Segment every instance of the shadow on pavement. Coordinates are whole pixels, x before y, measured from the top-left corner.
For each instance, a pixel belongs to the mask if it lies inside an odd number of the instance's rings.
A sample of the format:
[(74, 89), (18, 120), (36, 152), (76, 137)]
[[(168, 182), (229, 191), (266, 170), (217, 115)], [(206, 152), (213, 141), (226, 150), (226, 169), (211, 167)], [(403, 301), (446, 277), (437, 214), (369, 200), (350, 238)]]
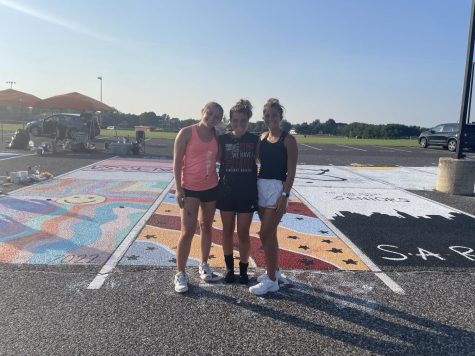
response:
[[(214, 292), (209, 289), (200, 289), (200, 293), (189, 293), (188, 297), (194, 299), (215, 299), (229, 303), (267, 318), (271, 318), (281, 323), (306, 330), (335, 340), (379, 354), (475, 354), (475, 333), (421, 317), (374, 302), (351, 296), (344, 295), (315, 288), (306, 287), (304, 290), (295, 288), (281, 289), (279, 293), (267, 296), (266, 300), (282, 301), (295, 304), (295, 308), (290, 308), (286, 304), (285, 308), (279, 309), (252, 302), (253, 295), (247, 300), (240, 300), (238, 305), (235, 298)], [(317, 320), (312, 320), (301, 315), (290, 314), (290, 310), (303, 311), (299, 306), (321, 312), (322, 317)], [(346, 330), (325, 325), (324, 320), (328, 318), (334, 318), (331, 323), (342, 322), (354, 324)], [(381, 338), (368, 335), (368, 330), (381, 334)]]

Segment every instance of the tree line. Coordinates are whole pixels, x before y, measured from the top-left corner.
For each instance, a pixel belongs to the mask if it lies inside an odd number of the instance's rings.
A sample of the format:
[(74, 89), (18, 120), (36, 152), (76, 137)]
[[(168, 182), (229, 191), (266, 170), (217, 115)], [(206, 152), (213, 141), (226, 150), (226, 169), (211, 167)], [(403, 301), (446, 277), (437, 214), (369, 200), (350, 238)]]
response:
[(379, 124), (379, 125), (355, 122), (349, 124), (343, 123), (337, 123), (334, 119), (330, 118), (325, 122), (320, 122), (320, 120), (315, 120), (309, 124), (306, 122), (299, 124), (292, 125), (292, 127), (298, 134), (309, 135), (316, 135), (320, 134), (325, 135), (331, 135), (362, 138), (384, 138), (388, 139), (403, 138), (408, 138), (418, 136), (423, 131), (428, 129), (418, 126), (408, 126), (401, 124)]
[[(317, 119), (310, 123), (293, 124), (287, 120), (283, 120), (281, 127), (287, 131), (295, 130), (295, 133), (303, 135), (330, 135), (363, 138), (386, 138), (390, 139), (399, 138), (408, 138), (417, 136), (427, 128), (416, 126), (408, 126), (400, 124), (383, 124), (377, 125), (358, 122), (354, 122), (349, 124), (343, 123), (337, 123), (334, 119), (330, 118), (324, 122)], [(140, 125), (151, 126), (158, 130), (171, 131), (177, 132), (182, 128), (198, 122), (198, 120), (191, 118), (185, 119), (181, 119), (165, 114), (157, 115), (155, 112), (151, 111), (139, 115), (116, 112), (107, 112), (102, 114), (101, 121), (101, 125), (104, 129), (108, 126), (115, 126), (119, 128), (132, 128)], [(3, 121), (12, 120), (18, 120), (26, 122), (36, 119), (40, 113), (45, 116), (45, 112), (34, 109), (33, 111), (25, 111), (26, 109), (16, 109), (14, 110), (0, 110), (0, 119)], [(255, 133), (260, 133), (266, 131), (266, 127), (263, 121), (250, 122), (249, 131)], [(229, 128), (229, 120), (226, 116), (219, 127), (221, 132)]]
[[(317, 119), (310, 123), (293, 124), (287, 120), (283, 120), (281, 125), (286, 131), (295, 130), (295, 133), (303, 135), (330, 135), (363, 138), (385, 138), (389, 139), (400, 138), (408, 138), (417, 136), (427, 128), (416, 126), (408, 126), (401, 124), (379, 124), (379, 125), (355, 122), (349, 124), (343, 123), (338, 123), (330, 117), (325, 123)], [(119, 113), (104, 113), (102, 119), (102, 126), (134, 127), (139, 125), (152, 126), (159, 130), (172, 131), (178, 131), (182, 128), (198, 122), (198, 120), (190, 118), (183, 120), (171, 117), (167, 114), (158, 115), (153, 112), (145, 112), (139, 115)], [(260, 133), (266, 131), (266, 127), (263, 121), (250, 122), (249, 131), (256, 133)], [(220, 127), (222, 131), (229, 127), (229, 120), (225, 117)]]

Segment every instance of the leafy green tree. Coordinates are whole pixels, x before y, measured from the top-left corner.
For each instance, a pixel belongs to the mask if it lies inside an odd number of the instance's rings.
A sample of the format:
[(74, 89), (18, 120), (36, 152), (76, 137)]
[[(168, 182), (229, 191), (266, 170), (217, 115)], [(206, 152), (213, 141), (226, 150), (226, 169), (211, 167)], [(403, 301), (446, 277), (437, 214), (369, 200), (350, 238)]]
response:
[(282, 129), (283, 130), (289, 132), (292, 128), (292, 124), (286, 120), (284, 118), (281, 122), (280, 126)]
[(337, 125), (334, 119), (330, 118), (323, 124), (323, 133), (333, 135), (336, 135)]

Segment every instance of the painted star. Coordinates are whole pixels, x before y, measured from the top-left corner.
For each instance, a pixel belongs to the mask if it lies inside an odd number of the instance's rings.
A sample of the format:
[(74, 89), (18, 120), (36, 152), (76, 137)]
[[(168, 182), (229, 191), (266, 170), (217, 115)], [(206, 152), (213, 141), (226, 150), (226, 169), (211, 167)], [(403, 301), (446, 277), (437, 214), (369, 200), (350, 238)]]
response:
[(209, 258), (210, 259), (214, 259), (217, 258), (213, 255), (209, 255), (208, 259)]
[(303, 218), (301, 217), (296, 217), (297, 220), (303, 220)]
[(151, 251), (155, 250), (155, 247), (151, 246), (150, 246), (146, 248), (146, 250)]
[(343, 260), (343, 262), (345, 262), (347, 264), (351, 264), (356, 265), (357, 263), (357, 262), (351, 259), (347, 259), (349, 260)]
[(332, 248), (331, 250), (327, 250), (330, 252), (337, 253), (342, 253), (342, 249)]
[(146, 237), (144, 238), (149, 239), (156, 238), (156, 235), (150, 234), (148, 234), (144, 236)]
[(327, 243), (328, 244), (332, 243), (332, 241), (327, 239), (322, 240), (323, 243)]
[(297, 238), (298, 240), (298, 237), (294, 235), (288, 235), (287, 238), (296, 240)]
[(308, 259), (304, 259), (306, 258), (299, 260), (299, 262), (300, 262), (306, 266), (309, 266), (314, 264), (314, 262), (312, 260)]
[(136, 255), (130, 255), (132, 256), (127, 256), (127, 259), (130, 260), (136, 260), (140, 257)]
[(170, 212), (172, 211), (168, 209), (166, 210), (164, 211), (166, 212)]
[(329, 231), (325, 230), (320, 230), (319, 232), (322, 234), (329, 234)]
[(172, 263), (176, 263), (177, 262), (175, 258), (171, 258), (173, 259), (168, 260), (168, 262)]
[(302, 249), (307, 250), (310, 248), (306, 245), (300, 245), (299, 248)]

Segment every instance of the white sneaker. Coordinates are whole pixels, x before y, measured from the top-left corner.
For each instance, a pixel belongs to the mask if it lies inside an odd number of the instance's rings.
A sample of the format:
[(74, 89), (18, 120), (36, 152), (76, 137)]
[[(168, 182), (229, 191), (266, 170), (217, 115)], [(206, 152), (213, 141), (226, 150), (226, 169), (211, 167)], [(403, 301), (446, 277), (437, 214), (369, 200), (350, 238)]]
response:
[(208, 263), (201, 263), (199, 266), (199, 274), (201, 279), (207, 282), (212, 280), (213, 278), (213, 274)]
[(263, 295), (267, 293), (268, 292), (275, 292), (279, 290), (279, 287), (278, 280), (273, 281), (269, 278), (266, 276), (262, 281), (255, 285), (249, 288), (250, 293), (257, 295)]
[(175, 287), (175, 291), (178, 293), (183, 293), (188, 291), (188, 278), (185, 272), (178, 272), (175, 276), (174, 281)]
[[(264, 279), (268, 277), (267, 274), (267, 269), (264, 273), (257, 277), (257, 282), (260, 282), (264, 280)], [(282, 281), (283, 279), (280, 270), (276, 270), (275, 275), (276, 280), (278, 281)]]

